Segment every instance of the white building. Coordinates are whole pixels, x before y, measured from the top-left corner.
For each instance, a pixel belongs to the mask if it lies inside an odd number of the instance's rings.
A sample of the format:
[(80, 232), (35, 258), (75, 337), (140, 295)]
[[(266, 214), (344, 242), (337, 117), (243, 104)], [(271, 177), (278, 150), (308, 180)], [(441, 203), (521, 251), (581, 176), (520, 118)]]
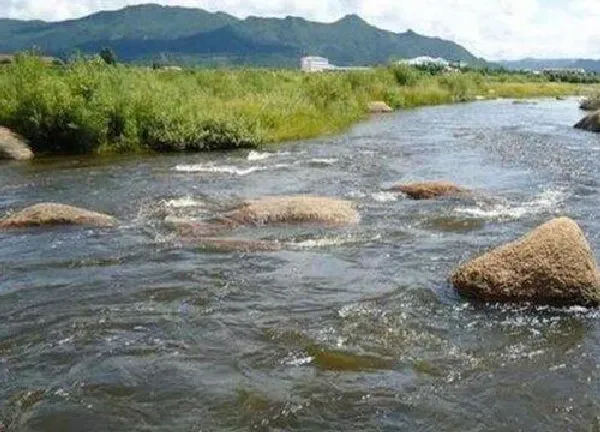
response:
[(330, 64), (328, 58), (309, 56), (301, 58), (301, 70), (304, 72), (317, 72), (335, 69), (336, 68), (334, 65)]
[(365, 66), (338, 66), (330, 63), (327, 58), (321, 57), (308, 56), (301, 59), (301, 70), (304, 72), (337, 71), (368, 71), (373, 69)]
[(427, 56), (423, 56), (410, 59), (403, 59), (398, 61), (399, 64), (406, 64), (415, 66), (436, 65), (447, 67), (451, 65), (450, 61), (440, 57), (434, 58)]

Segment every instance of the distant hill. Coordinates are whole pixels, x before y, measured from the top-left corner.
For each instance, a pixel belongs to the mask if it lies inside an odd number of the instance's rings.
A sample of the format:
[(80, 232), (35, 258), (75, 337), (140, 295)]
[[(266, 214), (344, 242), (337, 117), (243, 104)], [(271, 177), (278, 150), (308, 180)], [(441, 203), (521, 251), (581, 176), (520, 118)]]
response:
[(350, 15), (332, 23), (318, 23), (295, 17), (277, 18), (250, 17), (243, 20), (221, 12), (213, 13), (204, 10), (149, 4), (129, 7), (116, 11), (103, 11), (83, 18), (61, 22), (25, 21), (0, 18), (0, 52), (11, 53), (35, 47), (48, 55), (66, 57), (76, 51), (94, 53), (105, 47), (112, 48), (121, 60), (132, 62), (149, 62), (156, 59), (197, 63), (243, 64), (279, 66), (296, 66), (302, 55), (316, 55), (328, 57), (333, 63), (344, 65), (365, 65), (386, 63), (393, 58), (414, 57), (424, 55), (464, 61), (470, 64), (485, 64), (483, 60), (477, 58), (464, 48), (456, 43), (438, 38), (420, 35), (410, 30), (404, 33), (395, 33), (375, 28), (356, 15)]
[(548, 68), (571, 68), (584, 69), (589, 72), (596, 72), (600, 73), (600, 59), (545, 59), (528, 58), (519, 60), (497, 62), (508, 69), (519, 70), (540, 70)]

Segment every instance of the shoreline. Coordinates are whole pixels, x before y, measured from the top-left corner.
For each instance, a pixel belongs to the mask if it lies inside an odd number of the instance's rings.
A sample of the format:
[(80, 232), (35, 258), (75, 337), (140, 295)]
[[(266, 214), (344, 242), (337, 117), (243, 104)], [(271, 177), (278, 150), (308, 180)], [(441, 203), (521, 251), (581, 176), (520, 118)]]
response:
[(33, 58), (23, 55), (13, 64), (0, 68), (0, 124), (23, 137), (38, 157), (50, 155), (93, 155), (228, 151), (236, 149), (271, 149), (282, 143), (336, 135), (369, 117), (368, 106), (371, 101), (383, 101), (395, 111), (428, 106), (446, 105), (483, 100), (576, 96), (599, 91), (600, 85), (552, 82), (545, 77), (472, 71), (462, 73), (434, 75), (408, 67), (383, 67), (367, 72), (350, 72), (305, 74), (299, 71), (253, 69), (223, 70), (157, 71), (128, 66), (111, 66), (92, 61), (78, 61), (63, 67), (48, 66)]

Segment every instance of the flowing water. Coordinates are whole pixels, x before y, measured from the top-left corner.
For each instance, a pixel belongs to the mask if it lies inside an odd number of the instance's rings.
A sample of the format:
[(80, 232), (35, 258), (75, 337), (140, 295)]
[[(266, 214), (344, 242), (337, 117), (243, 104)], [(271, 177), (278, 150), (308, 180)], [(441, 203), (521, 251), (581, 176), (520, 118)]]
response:
[[(580, 223), (594, 249), (600, 252), (600, 136), (571, 129), (581, 115), (574, 100), (544, 100), (535, 105), (514, 105), (508, 100), (429, 108), (374, 118), (342, 136), (289, 144), (272, 151), (102, 159), (64, 158), (0, 164), (0, 212), (42, 201), (58, 201), (116, 215), (121, 223), (116, 229), (72, 228), (32, 229), (0, 233), (0, 420), (9, 431), (506, 431), (600, 431), (600, 313), (596, 310), (476, 304), (460, 299), (448, 282), (448, 275), (457, 264), (486, 249), (515, 238), (556, 215), (568, 215)], [(239, 229), (230, 235), (240, 238), (280, 240), (288, 245), (278, 252), (225, 252), (201, 248), (172, 230), (169, 221), (208, 218), (245, 198), (279, 194), (317, 194), (351, 199), (362, 214), (358, 227), (335, 229), (313, 227)], [(381, 191), (392, 183), (445, 178), (475, 190), (475, 198), (417, 202)]]

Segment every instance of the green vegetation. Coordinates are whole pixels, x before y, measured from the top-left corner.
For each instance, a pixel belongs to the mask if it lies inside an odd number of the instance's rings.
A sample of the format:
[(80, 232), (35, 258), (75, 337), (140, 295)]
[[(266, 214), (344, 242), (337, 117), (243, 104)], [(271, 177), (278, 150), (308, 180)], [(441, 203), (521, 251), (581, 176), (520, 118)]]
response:
[(573, 94), (589, 88), (567, 83), (551, 83), (540, 77), (535, 78), (521, 75), (486, 75), (476, 72), (434, 75), (407, 67), (384, 68), (362, 72), (307, 74), (295, 71), (250, 69), (230, 70), (200, 70), (178, 71), (108, 65), (99, 57), (92, 60), (77, 60), (65, 65), (50, 65), (32, 56), (18, 55), (14, 64), (0, 66), (0, 123), (27, 138), (36, 153), (68, 153), (154, 151), (205, 151), (249, 147), (340, 132), (365, 116), (369, 100), (383, 100), (396, 109), (472, 100), (479, 95), (490, 97), (525, 97)]

